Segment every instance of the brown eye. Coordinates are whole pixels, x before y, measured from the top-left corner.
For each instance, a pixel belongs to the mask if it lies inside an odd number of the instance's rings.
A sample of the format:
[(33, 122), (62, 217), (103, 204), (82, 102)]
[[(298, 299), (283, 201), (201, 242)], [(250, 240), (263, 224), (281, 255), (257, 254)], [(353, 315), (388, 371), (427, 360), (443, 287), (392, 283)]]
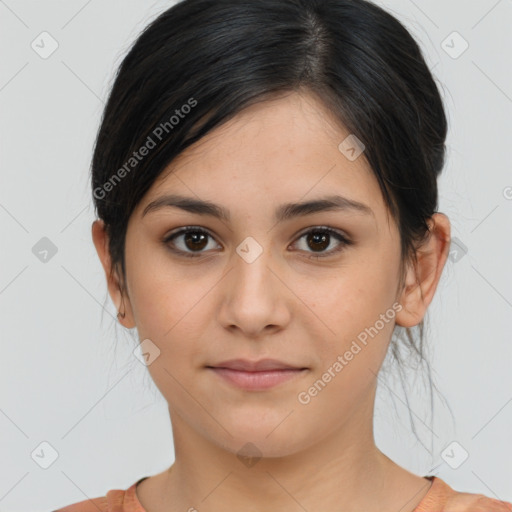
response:
[[(165, 238), (163, 243), (168, 246), (171, 251), (187, 257), (199, 257), (206, 251), (203, 251), (208, 245), (209, 238), (213, 238), (207, 231), (198, 228), (188, 227), (189, 228), (184, 228), (177, 232)], [(181, 247), (176, 248), (179, 244), (175, 243), (175, 239), (182, 239)]]
[(207, 244), (204, 242), (207, 241), (207, 235), (203, 233), (190, 231), (190, 232), (185, 233), (184, 242), (186, 246), (192, 250), (199, 250), (203, 249)]
[(314, 232), (310, 232), (307, 236), (307, 241), (308, 245), (311, 249), (323, 251), (327, 247), (329, 246), (330, 236), (324, 233)]
[[(343, 250), (344, 247), (353, 244), (350, 240), (339, 232), (329, 227), (317, 227), (302, 234), (299, 239), (306, 239), (306, 247), (303, 251), (310, 254), (305, 256), (310, 259), (316, 259), (331, 256)], [(201, 228), (185, 227), (165, 238), (163, 242), (172, 252), (181, 256), (193, 258), (203, 256), (207, 251), (204, 249), (208, 247), (209, 239), (213, 240), (213, 236), (207, 231)], [(333, 249), (326, 251), (327, 248), (332, 245), (333, 239), (338, 242), (338, 246)], [(181, 241), (181, 244), (176, 242), (176, 240)]]
[[(327, 227), (319, 227), (310, 230), (302, 234), (299, 238), (299, 240), (304, 238), (306, 242), (306, 252), (314, 252), (312, 254), (305, 256), (312, 259), (326, 257), (327, 257), (339, 252), (344, 249), (344, 247), (353, 244), (350, 240), (334, 229)], [(324, 250), (331, 245), (333, 238), (338, 241), (338, 246), (335, 248), (328, 251)]]

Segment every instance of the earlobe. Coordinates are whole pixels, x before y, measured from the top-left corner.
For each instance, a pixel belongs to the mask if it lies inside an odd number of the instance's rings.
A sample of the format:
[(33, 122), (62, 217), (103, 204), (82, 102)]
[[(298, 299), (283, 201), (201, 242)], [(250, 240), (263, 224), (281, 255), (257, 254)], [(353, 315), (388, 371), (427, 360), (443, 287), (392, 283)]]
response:
[(101, 220), (95, 220), (92, 225), (92, 236), (95, 247), (106, 276), (108, 291), (111, 298), (118, 311), (118, 319), (121, 324), (128, 328), (134, 327), (133, 317), (130, 304), (128, 299), (122, 291), (122, 288), (117, 270), (112, 271), (112, 262), (109, 247), (109, 240), (105, 228), (105, 223)]
[(429, 221), (429, 236), (417, 250), (417, 263), (408, 265), (405, 283), (400, 295), (399, 301), (403, 308), (396, 316), (396, 324), (405, 327), (412, 327), (421, 322), (432, 300), (441, 276), (449, 252), (450, 236), (450, 224), (446, 215), (436, 212)]
[(402, 308), (396, 315), (396, 324), (405, 327), (412, 327), (416, 325), (422, 320), (424, 311), (422, 293), (421, 287), (418, 281), (414, 266), (411, 263), (407, 270), (407, 274), (404, 286), (399, 297), (399, 302)]

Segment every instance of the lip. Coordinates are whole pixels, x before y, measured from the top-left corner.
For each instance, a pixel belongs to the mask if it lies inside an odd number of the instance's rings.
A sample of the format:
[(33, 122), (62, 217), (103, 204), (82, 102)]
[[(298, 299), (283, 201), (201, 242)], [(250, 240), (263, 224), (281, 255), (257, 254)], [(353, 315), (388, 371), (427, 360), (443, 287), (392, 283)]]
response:
[(257, 361), (252, 361), (241, 359), (235, 359), (233, 360), (225, 361), (214, 366), (207, 366), (208, 369), (231, 384), (246, 390), (265, 390), (281, 384), (307, 372), (309, 368), (295, 366), (273, 359), (264, 359)]
[(238, 370), (248, 372), (254, 372), (274, 370), (300, 370), (306, 368), (299, 366), (293, 365), (274, 359), (267, 359), (269, 358), (256, 361), (252, 361), (244, 359), (233, 359), (221, 362), (217, 364), (208, 366), (215, 368), (226, 368), (234, 370)]
[(301, 369), (296, 368), (290, 369), (251, 371), (236, 370), (228, 368), (212, 367), (208, 367), (208, 369), (230, 383), (245, 390), (251, 390), (255, 391), (268, 389), (283, 383), (303, 374), (309, 370), (305, 368)]

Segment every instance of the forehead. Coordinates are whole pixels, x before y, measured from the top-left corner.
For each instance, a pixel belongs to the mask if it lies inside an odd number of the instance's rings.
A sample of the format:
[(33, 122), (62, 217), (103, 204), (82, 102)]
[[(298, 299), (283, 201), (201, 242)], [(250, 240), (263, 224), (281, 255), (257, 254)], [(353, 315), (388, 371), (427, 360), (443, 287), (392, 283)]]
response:
[(229, 209), (243, 206), (247, 213), (257, 213), (263, 209), (272, 209), (274, 205), (302, 201), (322, 196), (338, 194), (353, 200), (370, 205), (376, 216), (386, 215), (385, 207), (377, 181), (362, 154), (354, 160), (350, 160), (338, 146), (351, 134), (315, 97), (302, 93), (289, 93), (283, 97), (254, 104), (240, 112), (233, 118), (210, 132), (175, 158), (154, 183), (139, 206), (141, 212), (152, 201), (165, 193), (177, 193), (223, 204)]

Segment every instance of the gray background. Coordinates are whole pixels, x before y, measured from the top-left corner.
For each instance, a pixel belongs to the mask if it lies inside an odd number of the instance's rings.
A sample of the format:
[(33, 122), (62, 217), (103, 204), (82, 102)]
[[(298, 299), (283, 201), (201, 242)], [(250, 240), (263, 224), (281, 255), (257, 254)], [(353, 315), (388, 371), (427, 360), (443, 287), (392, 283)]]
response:
[[(116, 311), (107, 295), (104, 274), (91, 239), (91, 224), (94, 219), (88, 176), (93, 141), (113, 72), (142, 28), (173, 2), (75, 0), (71, 1), (0, 0), (0, 42), (3, 54), (0, 75), (0, 141), (1, 147), (0, 234), (3, 241), (0, 264), (1, 357), (0, 362), (0, 511), (48, 510), (101, 495), (114, 488), (125, 489), (139, 478), (160, 472), (175, 460), (167, 406), (143, 365), (132, 355), (137, 343), (136, 332), (126, 332), (115, 320)], [(447, 408), (436, 398), (431, 431), (427, 389), (410, 379), (416, 391), (407, 393), (421, 443), (412, 435), (404, 394), (398, 381), (382, 377), (376, 405), (375, 430), (377, 445), (391, 458), (419, 475), (436, 474), (456, 489), (512, 501), (512, 388), (511, 359), (512, 270), (511, 266), (512, 178), (510, 162), (512, 103), (511, 43), (512, 1), (390, 0), (378, 3), (399, 18), (419, 41), (441, 86), (449, 118), (448, 161), (440, 181), (440, 210), (450, 217), (453, 236), (468, 252), (454, 246), (428, 314), (430, 353), (436, 383), (452, 408), (456, 422), (452, 424)], [(30, 46), (39, 42), (44, 30), (59, 44), (55, 52), (44, 59)], [(36, 254), (47, 237), (58, 251), (44, 262)], [(461, 56), (462, 43), (455, 31), (470, 45)], [(469, 457), (460, 465), (465, 450)], [(434, 448), (434, 458), (425, 448)]]

